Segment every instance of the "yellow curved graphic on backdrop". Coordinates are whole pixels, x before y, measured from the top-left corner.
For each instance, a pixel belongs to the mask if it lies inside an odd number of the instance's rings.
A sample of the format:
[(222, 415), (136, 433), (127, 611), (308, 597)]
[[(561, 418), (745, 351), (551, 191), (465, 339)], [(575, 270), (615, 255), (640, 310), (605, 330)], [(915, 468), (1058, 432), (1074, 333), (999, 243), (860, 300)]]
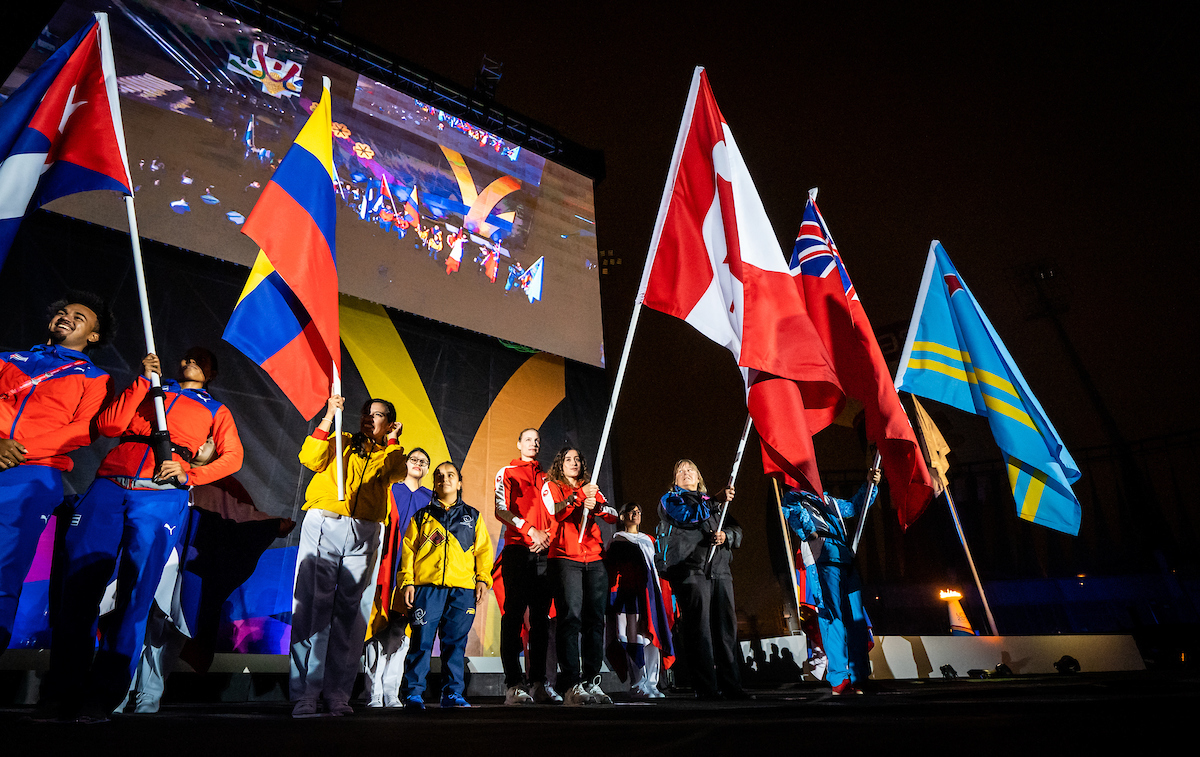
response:
[(485, 221), (501, 200), (509, 194), (521, 188), (520, 182), (515, 178), (508, 176), (502, 176), (487, 186), (470, 207), (469, 211), (464, 220), (464, 226), (469, 229), (477, 229), (489, 236), (496, 229)]
[(474, 180), (461, 154), (443, 145), (439, 145), (449, 164), (458, 184), (462, 196), (461, 202), (469, 208), (474, 204), (477, 198), (477, 191)]
[[(422, 381), (401, 338), (382, 306), (341, 294), (339, 303), (341, 337), (370, 394), (392, 401), (405, 425), (402, 440), (406, 448), (421, 446), (429, 452), (434, 464), (451, 458), (445, 438)], [(507, 381), (480, 424), (462, 467), (464, 500), (481, 511), (494, 546), (498, 544), (500, 525), (494, 515), (494, 482), (496, 472), (516, 456), (516, 437), (523, 428), (540, 426), (565, 397), (565, 365), (562, 357), (539, 353), (530, 357)], [(468, 657), (497, 657), (499, 653), (499, 608), (492, 593), (479, 610), (468, 643)]]
[(433, 465), (451, 458), (445, 438), (422, 381), (406, 348), (383, 306), (342, 294), (339, 298), (340, 331), (342, 339), (371, 396), (386, 399), (395, 404), (398, 418), (404, 425), (400, 441), (407, 450), (419, 446), (428, 451)]
[[(484, 518), (494, 547), (498, 544), (500, 525), (494, 515), (494, 485), (496, 472), (517, 456), (516, 444), (518, 433), (528, 427), (539, 427), (553, 410), (565, 399), (565, 367), (563, 358), (539, 352), (529, 358), (511, 377), (497, 396), (477, 431), (462, 468), (465, 501), (478, 509)], [(484, 606), (479, 608), (467, 646), (467, 657), (495, 657), (499, 655), (500, 612), (494, 595), (489, 592)]]

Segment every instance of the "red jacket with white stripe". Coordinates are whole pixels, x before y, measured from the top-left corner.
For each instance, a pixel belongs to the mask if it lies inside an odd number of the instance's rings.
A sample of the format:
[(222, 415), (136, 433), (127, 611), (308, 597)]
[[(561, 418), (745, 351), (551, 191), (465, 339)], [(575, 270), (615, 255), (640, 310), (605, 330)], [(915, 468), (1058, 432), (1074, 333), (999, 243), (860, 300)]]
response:
[(95, 437), (93, 421), (108, 397), (112, 378), (93, 364), (84, 353), (54, 345), (38, 345), (27, 351), (0, 354), (0, 438), (13, 439), (25, 446), (26, 463), (51, 467), (64, 471), (71, 471), (74, 463), (66, 454), (91, 443)]
[[(547, 480), (542, 489), (542, 498), (546, 507), (553, 511), (558, 508), (555, 518), (558, 526), (548, 552), (549, 558), (562, 558), (588, 563), (603, 559), (603, 537), (598, 520), (615, 523), (619, 520), (617, 511), (608, 505), (600, 492), (596, 492), (596, 507), (589, 513), (583, 505), (586, 498), (582, 490), (583, 486), (573, 487)], [(579, 537), (582, 518), (587, 511), (587, 527), (581, 544)]]
[(545, 509), (541, 495), (542, 484), (546, 481), (545, 474), (537, 461), (523, 461), (515, 458), (509, 465), (502, 468), (496, 473), (495, 494), (497, 511), (507, 511), (511, 518), (512, 526), (506, 525), (503, 537), (505, 546), (520, 544), (530, 548), (533, 542), (528, 535), (530, 528), (537, 528), (548, 533), (552, 539), (556, 524), (553, 515), (553, 509)]
[[(172, 459), (182, 462), (188, 485), (208, 484), (235, 473), (241, 468), (244, 452), (233, 418), (229, 410), (204, 390), (181, 388), (175, 380), (163, 380), (162, 385), (165, 394), (164, 407), (172, 443), (195, 453), (209, 437), (213, 438), (216, 456), (209, 464), (194, 469), (175, 452)], [(147, 395), (152, 385), (144, 376), (140, 376), (100, 414), (97, 420), (98, 430), (106, 436), (149, 436), (157, 426), (153, 398)], [(152, 479), (155, 469), (155, 461), (151, 446), (141, 442), (130, 441), (118, 444), (104, 459), (97, 473), (98, 477), (120, 477)]]

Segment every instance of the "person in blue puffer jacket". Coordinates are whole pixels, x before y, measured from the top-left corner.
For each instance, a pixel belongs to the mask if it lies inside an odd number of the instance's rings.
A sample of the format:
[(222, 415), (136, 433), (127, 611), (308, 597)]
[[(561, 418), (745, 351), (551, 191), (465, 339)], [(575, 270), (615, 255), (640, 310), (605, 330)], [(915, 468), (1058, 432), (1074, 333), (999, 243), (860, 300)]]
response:
[[(854, 556), (845, 520), (856, 516), (861, 511), (868, 484), (864, 484), (850, 502), (827, 494), (820, 498), (807, 491), (791, 491), (785, 495), (782, 507), (789, 526), (807, 542), (815, 560), (819, 589), (816, 593), (819, 625), (828, 662), (826, 677), (836, 695), (863, 693), (859, 685), (871, 675), (868, 651), (868, 623), (861, 599), (861, 580), (853, 565)], [(869, 481), (878, 486), (880, 471), (874, 468), (869, 472)], [(872, 503), (877, 493), (877, 488), (872, 490)]]

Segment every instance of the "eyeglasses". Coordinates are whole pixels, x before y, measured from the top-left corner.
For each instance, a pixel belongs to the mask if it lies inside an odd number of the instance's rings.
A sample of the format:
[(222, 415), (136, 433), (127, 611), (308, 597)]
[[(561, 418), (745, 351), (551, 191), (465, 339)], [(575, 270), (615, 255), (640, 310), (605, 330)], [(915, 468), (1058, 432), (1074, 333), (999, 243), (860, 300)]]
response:
[(420, 468), (428, 468), (431, 463), (427, 460), (409, 458), (408, 462), (413, 465)]

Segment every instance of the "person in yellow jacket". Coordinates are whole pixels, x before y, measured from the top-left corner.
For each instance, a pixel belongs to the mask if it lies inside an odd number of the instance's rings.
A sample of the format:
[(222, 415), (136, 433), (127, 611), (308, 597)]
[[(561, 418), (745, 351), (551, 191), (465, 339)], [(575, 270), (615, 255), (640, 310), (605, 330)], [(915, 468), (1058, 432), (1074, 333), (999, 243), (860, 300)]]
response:
[(370, 398), (363, 406), (359, 434), (343, 434), (344, 501), (338, 501), (335, 440), (330, 433), (336, 411), (344, 407), (344, 399), (336, 394), (329, 399), (325, 416), (312, 435), (306, 438), (299, 454), (300, 463), (315, 472), (306, 492), (305, 515), (301, 528), (294, 588), (291, 639), (290, 697), (294, 703), (293, 717), (317, 717), (319, 699), (324, 702), (326, 715), (352, 715), (349, 699), (359, 667), (373, 592), (367, 591), (374, 583), (382, 526), (388, 515), (388, 487), (406, 476), (406, 456), (397, 439), (403, 428), (390, 401)]
[(440, 636), (444, 682), (441, 701), (441, 708), (471, 707), (463, 696), (465, 684), (465, 648), (477, 607), (492, 582), (493, 546), (479, 511), (463, 502), (461, 473), (452, 462), (444, 462), (435, 469), (433, 479), (434, 500), (412, 517), (403, 541), (399, 582), (405, 607), (409, 614), (411, 638), (401, 690), (405, 707), (424, 710), (423, 697), (435, 633)]

